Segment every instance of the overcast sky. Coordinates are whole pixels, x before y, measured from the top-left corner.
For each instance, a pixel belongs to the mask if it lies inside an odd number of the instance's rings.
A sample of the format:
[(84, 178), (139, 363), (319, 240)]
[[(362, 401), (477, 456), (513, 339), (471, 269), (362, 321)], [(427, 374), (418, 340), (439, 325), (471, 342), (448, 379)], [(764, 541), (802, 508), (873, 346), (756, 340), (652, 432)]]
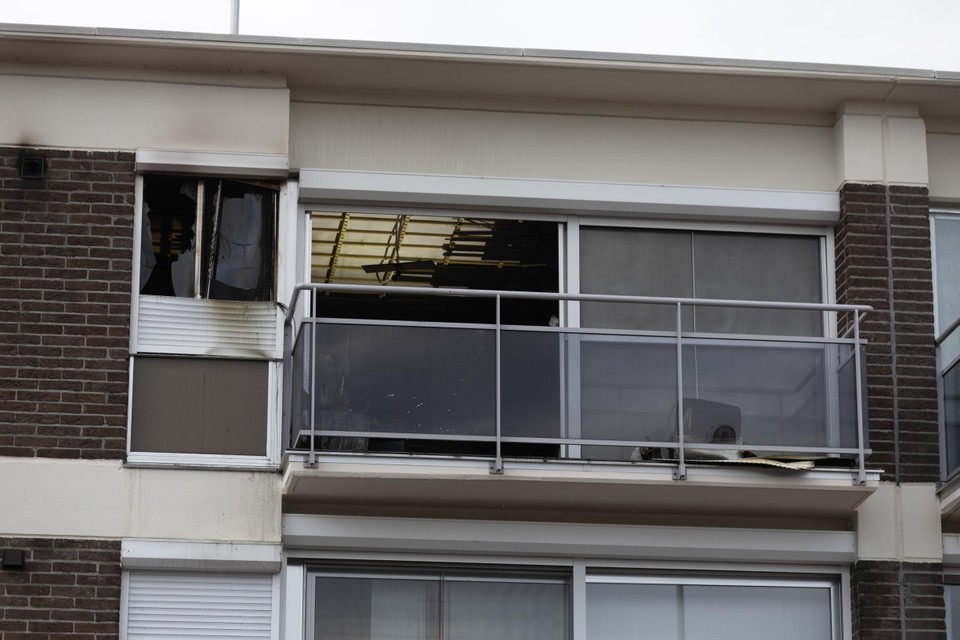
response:
[[(240, 33), (303, 37), (497, 46), (810, 62), (931, 69), (960, 72), (960, 0), (407, 0), (240, 0)], [(229, 31), (231, 0), (0, 0), (0, 22), (54, 24), (225, 33)]]

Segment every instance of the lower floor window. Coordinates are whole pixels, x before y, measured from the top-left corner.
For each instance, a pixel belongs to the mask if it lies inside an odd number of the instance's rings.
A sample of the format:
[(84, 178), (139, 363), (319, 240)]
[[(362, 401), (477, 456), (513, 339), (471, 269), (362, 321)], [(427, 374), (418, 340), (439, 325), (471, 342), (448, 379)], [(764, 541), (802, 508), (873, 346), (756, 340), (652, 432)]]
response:
[(833, 615), (835, 596), (832, 584), (828, 582), (710, 580), (626, 577), (589, 577), (586, 594), (587, 639), (592, 640), (658, 639), (669, 640), (790, 640), (827, 639), (838, 637)]
[[(425, 569), (395, 566), (363, 568), (316, 568), (308, 573), (307, 637), (316, 640), (607, 640), (835, 640), (841, 637), (839, 582), (831, 577), (770, 578), (729, 574), (701, 574), (649, 575), (631, 572), (580, 571), (580, 583), (571, 569), (541, 570), (450, 567)], [(575, 625), (576, 611), (584, 612), (585, 624)], [(585, 629), (585, 637), (574, 636), (573, 628)]]
[(368, 572), (320, 571), (311, 576), (309, 600), (313, 603), (312, 632), (307, 634), (316, 640), (478, 640), (493, 638), (504, 640), (564, 640), (570, 637), (569, 622), (569, 581), (560, 575), (519, 575), (512, 573), (466, 571), (454, 569), (414, 571), (388, 569)]

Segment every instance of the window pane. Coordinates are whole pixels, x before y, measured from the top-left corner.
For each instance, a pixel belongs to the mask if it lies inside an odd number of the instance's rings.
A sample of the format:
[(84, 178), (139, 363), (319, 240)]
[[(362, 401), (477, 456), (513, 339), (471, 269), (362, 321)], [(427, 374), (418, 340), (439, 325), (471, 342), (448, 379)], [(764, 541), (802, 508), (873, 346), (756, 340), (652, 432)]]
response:
[[(580, 284), (582, 293), (649, 296), (691, 297), (693, 292), (691, 236), (689, 232), (609, 228), (582, 228), (580, 234)], [(667, 331), (675, 329), (676, 309), (669, 305), (647, 305), (608, 303), (582, 303), (581, 308), (581, 325), (585, 327)], [(685, 323), (693, 317), (684, 317)]]
[(592, 640), (681, 640), (682, 587), (669, 585), (593, 584), (587, 584), (587, 637)]
[[(960, 314), (960, 217), (951, 217), (939, 216), (934, 218), (934, 226), (936, 261), (936, 306), (938, 331), (944, 331)], [(958, 330), (942, 345), (941, 364), (945, 366), (960, 356), (960, 330)]]
[(803, 640), (831, 638), (830, 591), (825, 588), (710, 586), (696, 586), (688, 585), (683, 587), (683, 596), (685, 640)]
[(317, 577), (315, 594), (314, 640), (430, 640), (438, 637), (439, 582), (431, 580), (335, 577)]
[[(580, 233), (581, 250), (580, 261), (581, 292), (648, 296), (821, 303), (820, 239), (816, 237), (602, 228), (583, 228)], [(820, 312), (711, 307), (685, 308), (683, 323), (684, 329), (706, 332), (783, 335), (822, 335)], [(671, 331), (675, 329), (675, 308), (669, 305), (648, 305), (601, 303), (583, 303), (581, 307), (581, 325), (587, 327)]]
[(204, 238), (202, 266), (203, 297), (214, 299), (259, 301), (272, 299), (273, 293), (273, 266), (275, 211), (275, 192), (255, 186), (226, 180), (207, 180), (204, 213)]
[(944, 584), (947, 636), (948, 640), (960, 640), (960, 585), (954, 584)]
[(832, 637), (830, 590), (826, 587), (820, 588), (777, 586), (734, 586), (607, 584), (587, 584), (587, 636), (591, 640), (791, 640), (828, 639)]
[(564, 584), (445, 580), (444, 585), (444, 640), (486, 640), (491, 637), (500, 640), (565, 640), (568, 636), (568, 587)]
[(131, 427), (131, 450), (137, 452), (179, 453), (265, 456), (266, 450), (269, 397), (269, 363), (263, 361), (198, 358), (138, 356), (134, 358)]
[(146, 176), (144, 180), (140, 267), (140, 285), (142, 294), (187, 297), (193, 297), (194, 293), (197, 180), (173, 176)]
[[(694, 233), (693, 237), (695, 268), (695, 298), (817, 303), (821, 301), (820, 243), (817, 237), (744, 234)], [(695, 326), (697, 331), (779, 335), (822, 335), (820, 313), (812, 312), (714, 307), (698, 307), (696, 311)]]

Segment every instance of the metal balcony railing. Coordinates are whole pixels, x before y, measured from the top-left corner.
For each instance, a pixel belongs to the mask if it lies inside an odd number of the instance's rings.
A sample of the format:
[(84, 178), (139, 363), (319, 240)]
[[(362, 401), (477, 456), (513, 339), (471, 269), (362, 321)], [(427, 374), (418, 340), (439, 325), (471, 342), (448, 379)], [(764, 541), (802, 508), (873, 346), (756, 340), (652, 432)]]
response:
[(939, 407), (941, 475), (943, 481), (947, 481), (960, 473), (960, 366), (960, 334), (957, 330), (960, 325), (960, 316), (935, 338), (936, 350), (937, 376)]
[[(288, 448), (308, 452), (308, 465), (315, 465), (320, 452), (439, 454), (489, 457), (492, 471), (502, 471), (504, 457), (670, 463), (682, 479), (689, 461), (806, 456), (857, 468), (858, 483), (865, 482), (866, 433), (864, 344), (859, 325), (870, 306), (707, 299), (320, 284), (297, 285), (287, 313), (285, 424), (289, 425)], [(324, 315), (324, 305), (331, 297), (376, 300), (384, 296), (412, 296), (454, 306), (486, 299), (489, 313), (483, 322), (427, 322)], [(561, 326), (555, 317), (547, 326), (504, 324), (501, 319), (519, 304), (551, 303), (572, 325), (586, 308), (599, 303), (667, 309), (670, 331)], [(839, 337), (695, 332), (688, 330), (696, 314), (734, 314), (737, 326), (774, 326), (783, 314), (812, 314), (821, 327), (835, 313), (846, 314), (848, 330)]]

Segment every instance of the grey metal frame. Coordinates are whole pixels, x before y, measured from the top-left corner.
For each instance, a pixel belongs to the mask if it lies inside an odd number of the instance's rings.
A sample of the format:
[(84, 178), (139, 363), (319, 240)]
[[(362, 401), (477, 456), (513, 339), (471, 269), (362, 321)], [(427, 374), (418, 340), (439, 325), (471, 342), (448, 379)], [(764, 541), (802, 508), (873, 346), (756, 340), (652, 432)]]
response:
[(779, 578), (775, 577), (739, 576), (735, 573), (726, 575), (684, 574), (673, 575), (667, 574), (658, 575), (654, 573), (609, 574), (602, 571), (593, 572), (588, 571), (585, 577), (585, 583), (602, 584), (684, 585), (706, 586), (753, 587), (775, 588), (779, 587), (825, 589), (829, 594), (831, 630), (831, 640), (843, 638), (843, 627), (841, 599), (841, 586), (838, 580), (831, 578), (817, 578), (812, 576)]
[(944, 389), (943, 381), (945, 373), (949, 371), (960, 362), (960, 355), (945, 365), (942, 361), (942, 345), (948, 339), (960, 328), (960, 317), (958, 317), (942, 332), (935, 338), (936, 354), (936, 359), (938, 411), (939, 443), (941, 474), (941, 482), (947, 482), (960, 474), (960, 466), (951, 470), (947, 468), (947, 452), (946, 435)]
[[(935, 358), (938, 410), (939, 455), (940, 461), (940, 477), (943, 484), (960, 474), (960, 467), (953, 470), (948, 470), (946, 435), (943, 377), (944, 372), (948, 371), (956, 364), (960, 357), (956, 358), (945, 366), (943, 362), (943, 354), (942, 345), (953, 334), (960, 324), (960, 316), (935, 336)], [(950, 209), (930, 209), (931, 269), (933, 288), (934, 310), (934, 323), (935, 331), (939, 330), (939, 308), (940, 304), (938, 286), (937, 252), (938, 254), (937, 242), (936, 223), (938, 219), (957, 219), (957, 211)]]
[[(857, 448), (781, 446), (762, 445), (758, 449), (785, 453), (797, 452), (856, 455), (858, 460), (856, 484), (866, 483), (865, 456), (871, 452), (866, 445), (862, 379), (864, 342), (860, 335), (860, 322), (873, 308), (866, 305), (851, 305), (616, 295), (527, 292), (500, 290), (471, 290), (444, 288), (417, 288), (312, 283), (296, 285), (286, 313), (285, 326), (293, 325), (304, 291), (309, 295), (309, 315), (300, 321), (311, 330), (309, 381), (311, 390), (315, 382), (316, 338), (318, 325), (328, 321), (340, 324), (476, 328), (494, 329), (496, 349), (496, 436), (443, 435), (445, 440), (495, 442), (495, 459), (491, 461), (491, 473), (503, 473), (501, 444), (505, 442), (533, 442), (577, 446), (586, 445), (675, 448), (678, 456), (674, 473), (676, 480), (685, 479), (687, 462), (684, 455), (683, 382), (682, 347), (689, 344), (702, 344), (721, 339), (721, 334), (684, 333), (682, 325), (683, 306), (701, 306), (846, 312), (852, 315), (851, 327), (842, 337), (766, 336), (722, 334), (723, 341), (773, 341), (782, 343), (851, 345), (855, 368)], [(529, 438), (503, 437), (501, 433), (501, 332), (503, 328), (577, 334), (606, 334), (626, 337), (634, 335), (675, 343), (677, 362), (677, 442), (664, 442), (570, 438)], [(636, 331), (607, 331), (567, 327), (516, 327), (500, 323), (500, 304), (504, 298), (515, 299), (584, 302), (609, 302), (672, 305), (676, 307), (676, 329), (673, 334)], [(327, 320), (317, 318), (317, 296), (328, 292), (494, 299), (496, 312), (494, 324), (462, 324), (341, 319)], [(309, 433), (308, 466), (318, 466), (315, 436), (396, 437), (396, 433), (365, 431), (336, 431), (315, 429), (315, 406), (311, 402)], [(698, 449), (730, 449), (730, 444), (696, 443)], [(404, 434), (409, 439), (434, 439), (434, 434)], [(292, 353), (296, 340), (288, 341), (287, 353)]]

